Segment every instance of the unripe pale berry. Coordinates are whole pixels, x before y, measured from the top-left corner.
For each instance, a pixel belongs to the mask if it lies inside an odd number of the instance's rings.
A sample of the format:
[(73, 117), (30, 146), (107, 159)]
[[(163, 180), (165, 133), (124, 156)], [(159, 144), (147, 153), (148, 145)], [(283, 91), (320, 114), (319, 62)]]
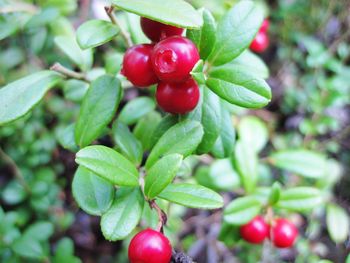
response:
[(268, 35), (264, 32), (258, 32), (258, 33), (255, 38), (252, 42), (250, 46), (250, 49), (255, 52), (257, 53), (261, 53), (263, 52), (268, 48), (269, 44), (269, 39)]
[(280, 218), (281, 219), (276, 219), (273, 223), (271, 227), (270, 234), (270, 238), (275, 247), (282, 248), (287, 248), (293, 246), (294, 243), (298, 235), (298, 231), (295, 225), (286, 219)]
[(190, 73), (194, 66), (199, 61), (200, 57), (198, 50), (194, 43), (188, 39), (184, 37), (178, 36), (174, 36), (163, 40), (156, 45), (152, 53), (152, 64), (154, 71), (160, 80), (168, 82), (184, 82), (190, 78)]
[(140, 23), (141, 21), (141, 27), (144, 33), (148, 38), (154, 42), (158, 42), (163, 39), (166, 38), (177, 35), (181, 35), (183, 33), (184, 29), (169, 25), (168, 25), (142, 17)]
[(153, 50), (154, 45), (150, 44), (143, 44), (137, 45), (132, 47), (127, 50), (124, 56), (122, 69), (121, 73), (134, 85), (140, 87), (147, 87), (157, 83), (158, 79), (153, 70), (151, 62), (151, 53)]
[(128, 251), (128, 255), (130, 263), (169, 263), (171, 259), (172, 253), (172, 248), (169, 240), (164, 235), (157, 231), (151, 229), (147, 229), (140, 232), (134, 236), (130, 243)]
[(197, 105), (200, 97), (200, 93), (199, 88), (197, 84), (193, 79), (189, 79), (189, 80), (183, 83), (175, 83), (159, 82), (156, 93), (156, 97), (158, 105), (166, 112), (174, 114), (184, 114), (189, 112), (193, 110)]
[(248, 223), (240, 227), (240, 234), (243, 239), (248, 242), (254, 244), (259, 244), (263, 242), (268, 235), (269, 231), (269, 227), (262, 216), (257, 216)]

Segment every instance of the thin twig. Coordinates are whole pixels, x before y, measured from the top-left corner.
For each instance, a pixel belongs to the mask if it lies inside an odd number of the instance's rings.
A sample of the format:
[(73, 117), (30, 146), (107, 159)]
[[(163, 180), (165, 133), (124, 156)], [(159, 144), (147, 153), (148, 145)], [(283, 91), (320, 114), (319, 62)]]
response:
[(89, 81), (83, 73), (76, 72), (69, 69), (65, 67), (59, 63), (55, 63), (50, 69), (51, 70), (58, 72), (64, 75), (69, 78), (75, 78), (73, 79), (83, 80), (87, 82), (89, 82)]
[(149, 204), (151, 208), (156, 210), (158, 215), (159, 221), (157, 228), (158, 231), (163, 232), (163, 227), (166, 223), (167, 221), (167, 216), (165, 212), (159, 207), (155, 201), (156, 200), (151, 200), (150, 199)]
[(30, 193), (30, 188), (24, 178), (20, 170), (16, 164), (10, 156), (8, 156), (0, 147), (0, 156), (11, 169), (15, 177), (27, 192)]
[(105, 10), (112, 23), (118, 26), (120, 30), (121, 34), (125, 41), (128, 47), (134, 46), (132, 41), (129, 33), (122, 27), (117, 18), (113, 12), (114, 11), (114, 7), (113, 6), (107, 7), (106, 5)]

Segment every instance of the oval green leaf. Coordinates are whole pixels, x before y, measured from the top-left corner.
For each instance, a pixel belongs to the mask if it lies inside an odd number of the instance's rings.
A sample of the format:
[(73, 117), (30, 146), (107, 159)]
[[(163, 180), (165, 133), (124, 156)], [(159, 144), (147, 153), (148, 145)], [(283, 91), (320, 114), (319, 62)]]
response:
[(327, 162), (326, 158), (322, 154), (308, 150), (304, 149), (298, 149), (294, 150), (288, 150), (277, 152), (273, 154), (269, 157), (271, 164), (277, 167), (288, 171), (305, 177), (318, 179), (324, 177), (326, 173), (327, 169)]
[(90, 171), (81, 166), (77, 170), (74, 176), (72, 184), (72, 189), (73, 195), (80, 208), (89, 214), (93, 215), (100, 216), (109, 209), (112, 203), (114, 198), (115, 190), (114, 186), (109, 182)]
[(108, 42), (118, 35), (119, 31), (118, 27), (110, 22), (102, 20), (90, 20), (81, 25), (77, 30), (77, 41), (79, 45), (82, 49), (86, 49), (96, 47)]
[(210, 70), (208, 78), (206, 82), (207, 86), (215, 93), (223, 99), (232, 104), (248, 108), (260, 108), (267, 105), (271, 99), (271, 90), (268, 84), (263, 79), (256, 76), (247, 71), (241, 69), (241, 68), (231, 64), (227, 64), (227, 65), (216, 67)]
[(245, 142), (245, 145), (251, 145), (248, 147), (252, 147), (256, 152), (260, 152), (265, 146), (268, 141), (268, 130), (266, 125), (263, 121), (258, 118), (254, 116), (248, 116), (241, 119), (238, 126), (238, 132), (240, 140)]
[(75, 138), (76, 142), (80, 147), (84, 147), (90, 144), (101, 135), (101, 133), (107, 126), (114, 116), (119, 103), (122, 91), (120, 81), (116, 78), (108, 75), (104, 75), (93, 81), (84, 98), (76, 125), (75, 130)]
[(226, 109), (225, 105), (221, 102), (221, 129), (218, 137), (211, 151), (213, 155), (217, 158), (225, 158), (230, 157), (234, 149), (234, 145), (236, 140), (236, 136), (230, 112)]
[(94, 146), (91, 146), (84, 148), (77, 153), (76, 158), (77, 163), (98, 175), (115, 185), (122, 186), (138, 186), (138, 179), (139, 175), (137, 170), (133, 164), (127, 159), (123, 156), (114, 150), (110, 148), (103, 146), (98, 145)]
[(337, 205), (333, 204), (329, 204), (327, 207), (327, 213), (326, 218), (327, 228), (330, 236), (332, 240), (336, 243), (342, 243), (346, 241), (348, 239), (350, 230), (350, 221), (349, 216), (345, 210), (341, 207)]
[(323, 199), (321, 193), (318, 189), (310, 187), (296, 187), (294, 188), (286, 189), (281, 192), (280, 198), (276, 206), (285, 209), (295, 211), (304, 211), (313, 209), (322, 203)]
[(118, 150), (131, 161), (136, 165), (140, 165), (143, 155), (143, 151), (141, 142), (131, 133), (128, 127), (124, 124), (120, 122), (115, 122), (113, 126), (113, 136), (115, 141), (117, 145)]
[(114, 202), (110, 209), (102, 216), (101, 221), (101, 228), (104, 236), (107, 240), (114, 241), (123, 239), (129, 235), (138, 224), (142, 215), (143, 208), (144, 204), (144, 199), (141, 192), (139, 188), (129, 189), (131, 188), (120, 188), (117, 192)]
[(158, 161), (151, 167), (147, 173), (145, 180), (145, 184), (144, 191), (145, 195), (151, 199), (155, 198), (159, 194), (172, 182), (181, 165), (182, 161), (182, 155), (178, 154), (171, 154), (162, 158)]
[(49, 89), (53, 87), (62, 77), (61, 75), (52, 71), (41, 71), (26, 77), (13, 82), (1, 88), (0, 89), (0, 126), (14, 121), (23, 116), (27, 113), (35, 106), (39, 103)]
[(225, 15), (219, 23), (217, 29), (217, 37), (215, 46), (209, 58), (209, 61), (216, 66), (225, 64), (231, 61), (242, 53), (250, 44), (258, 31), (263, 20), (263, 10), (258, 5), (251, 1), (240, 1)]
[(224, 221), (229, 224), (236, 225), (242, 225), (247, 223), (257, 215), (258, 215), (262, 207), (261, 203), (256, 199), (254, 197), (249, 196), (245, 197), (238, 198), (234, 200), (225, 208), (224, 213)]
[(155, 109), (156, 106), (154, 101), (151, 99), (147, 97), (140, 97), (135, 99), (134, 99), (127, 103), (123, 108), (119, 115), (118, 120), (118, 121), (123, 123), (127, 125), (131, 125), (134, 124), (141, 118)]
[(76, 65), (83, 71), (87, 71), (91, 68), (93, 61), (92, 49), (82, 50), (77, 43), (75, 38), (72, 36), (57, 36), (54, 41), (57, 47)]
[(203, 25), (200, 30), (196, 29), (191, 30), (187, 30), (186, 34), (188, 38), (192, 40), (196, 45), (198, 48), (200, 53), (200, 57), (204, 60), (207, 59), (211, 52), (214, 47), (216, 40), (216, 23), (215, 19), (209, 10), (205, 9), (202, 10), (203, 21)]
[(183, 154), (184, 158), (191, 154), (198, 146), (202, 139), (203, 135), (203, 129), (200, 123), (195, 121), (186, 120), (175, 125), (166, 132), (162, 136), (154, 147), (149, 156), (146, 163), (146, 168), (150, 169), (149, 168), (162, 156), (173, 153)]
[(153, 1), (145, 0), (113, 0), (112, 4), (123, 10), (163, 23), (184, 28), (198, 28), (202, 26), (203, 20), (201, 14), (194, 9), (190, 4), (182, 0), (151, 0)]
[(223, 200), (221, 196), (212, 190), (201, 185), (189, 184), (184, 183), (182, 184), (172, 184), (165, 188), (159, 195), (159, 197), (168, 201), (174, 203), (188, 207), (192, 208), (207, 209), (215, 209), (223, 207)]

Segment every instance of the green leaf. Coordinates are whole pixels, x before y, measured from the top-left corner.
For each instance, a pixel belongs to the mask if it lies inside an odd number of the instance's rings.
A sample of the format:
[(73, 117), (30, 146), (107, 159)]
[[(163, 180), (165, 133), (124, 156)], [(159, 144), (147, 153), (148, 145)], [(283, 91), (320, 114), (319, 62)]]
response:
[(238, 130), (239, 137), (241, 141), (244, 141), (244, 144), (248, 146), (254, 148), (257, 153), (261, 151), (265, 146), (268, 141), (268, 130), (265, 123), (258, 118), (253, 116), (247, 116), (242, 119), (239, 123)]
[(230, 103), (243, 107), (250, 108), (260, 108), (268, 104), (271, 99), (271, 90), (268, 84), (264, 80), (249, 72), (241, 69), (241, 68), (231, 64), (228, 64), (223, 66), (212, 68), (209, 73), (209, 76), (206, 83), (209, 88), (219, 96)]
[(304, 149), (297, 149), (295, 150), (286, 150), (274, 153), (269, 157), (271, 164), (277, 167), (288, 171), (305, 177), (318, 179), (324, 177), (326, 173), (325, 174), (327, 163), (325, 156), (319, 153)]
[(69, 238), (65, 237), (60, 240), (57, 245), (54, 257), (53, 258), (53, 263), (59, 263), (63, 262), (68, 263), (81, 263), (81, 260), (78, 258), (74, 256), (74, 245), (73, 241)]
[(55, 20), (60, 16), (59, 11), (55, 8), (45, 8), (47, 9), (43, 9), (39, 14), (32, 16), (24, 26), (24, 29), (29, 30), (35, 28), (42, 27), (51, 22)]
[(203, 25), (200, 30), (187, 30), (187, 37), (193, 41), (196, 45), (198, 48), (200, 53), (200, 57), (204, 60), (206, 60), (212, 51), (214, 47), (216, 40), (216, 23), (215, 19), (209, 10), (205, 9), (202, 10), (203, 21)]
[(84, 148), (77, 153), (76, 158), (77, 163), (98, 175), (115, 185), (122, 186), (138, 186), (138, 179), (139, 175), (137, 170), (133, 164), (123, 156), (114, 150), (110, 148), (103, 146), (98, 145), (96, 146), (91, 146)]
[(151, 1), (147, 0), (113, 0), (112, 4), (123, 10), (163, 23), (184, 28), (197, 28), (201, 27), (203, 23), (202, 16), (188, 3), (182, 0), (170, 0), (172, 1), (154, 0)]
[(161, 115), (158, 112), (152, 111), (138, 121), (133, 131), (134, 134), (137, 139), (141, 141), (143, 148), (144, 151), (150, 150), (153, 145), (152, 144), (152, 136), (157, 126), (161, 119)]
[(216, 158), (225, 158), (230, 157), (233, 151), (236, 138), (236, 136), (232, 121), (230, 112), (227, 110), (223, 103), (221, 103), (221, 129), (218, 137), (211, 151)]
[(0, 125), (2, 125), (13, 121), (23, 116), (31, 110), (35, 106), (39, 103), (49, 89), (53, 87), (61, 79), (61, 75), (51, 71), (40, 71), (19, 80), (13, 82), (1, 88), (0, 89)]
[(310, 187), (296, 187), (294, 188), (286, 189), (281, 192), (280, 199), (276, 205), (277, 207), (289, 210), (296, 211), (303, 211), (310, 210), (316, 207), (321, 204), (322, 204), (323, 200), (321, 193), (318, 189)]
[(74, 102), (81, 102), (83, 99), (89, 87), (89, 84), (86, 82), (80, 80), (72, 79), (71, 79), (64, 82), (63, 90), (65, 98)]
[(108, 21), (100, 20), (94, 19), (96, 20), (90, 20), (81, 25), (77, 30), (77, 41), (79, 45), (82, 49), (86, 49), (96, 47), (106, 43), (113, 39), (119, 32), (119, 28), (115, 25)]
[(0, 41), (16, 33), (20, 27), (17, 23), (13, 23), (13, 21), (0, 21)]
[(75, 142), (75, 125), (74, 123), (66, 127), (61, 127), (56, 130), (56, 137), (59, 143), (63, 148), (73, 152), (76, 152), (78, 149), (78, 147)]
[(187, 118), (192, 120), (199, 121), (202, 125), (204, 132), (202, 140), (197, 149), (197, 153), (201, 154), (206, 153), (210, 151), (214, 145), (219, 135), (221, 127), (221, 115), (220, 101), (218, 97), (210, 90), (206, 87), (203, 87), (202, 91), (202, 95), (199, 103), (195, 110), (190, 113)]
[(242, 53), (250, 44), (258, 31), (263, 20), (263, 10), (251, 1), (240, 1), (225, 15), (219, 23), (217, 29), (216, 44), (209, 58), (210, 63), (216, 66), (225, 64), (231, 61)]
[(146, 115), (155, 109), (156, 106), (154, 101), (151, 99), (147, 97), (140, 97), (135, 99), (134, 99), (127, 103), (122, 110), (119, 115), (118, 120), (123, 123), (127, 125), (131, 125), (136, 123), (139, 119)]
[(253, 192), (256, 186), (258, 177), (258, 157), (254, 149), (248, 145), (243, 142), (239, 140), (236, 144), (234, 152), (233, 160), (234, 166), (240, 176), (242, 184), (243, 184), (245, 191), (249, 193)]
[(116, 197), (112, 206), (101, 218), (101, 227), (104, 237), (108, 240), (112, 241), (121, 240), (128, 236), (138, 224), (140, 220), (142, 214), (144, 203), (144, 199), (141, 192), (139, 188), (132, 189), (126, 188), (122, 188), (117, 191)]
[(221, 208), (223, 205), (223, 200), (221, 196), (212, 190), (201, 185), (189, 184), (184, 183), (182, 184), (171, 184), (160, 193), (159, 197), (168, 201), (174, 203), (188, 207), (192, 208), (207, 209), (212, 209)]
[(269, 196), (269, 204), (272, 205), (276, 204), (280, 199), (281, 193), (281, 184), (278, 182), (276, 182), (272, 185), (271, 190)]
[(37, 241), (46, 241), (53, 235), (54, 231), (54, 227), (52, 223), (47, 221), (37, 221), (37, 222), (29, 226), (26, 230), (23, 235), (27, 238)]
[(122, 91), (120, 81), (116, 78), (108, 75), (104, 75), (92, 82), (90, 87), (83, 100), (75, 130), (75, 140), (80, 147), (84, 147), (90, 144), (101, 135), (101, 133), (107, 126), (114, 116), (121, 98), (121, 93)]
[(350, 221), (349, 216), (345, 210), (341, 207), (337, 205), (333, 204), (329, 204), (327, 207), (327, 214), (326, 218), (327, 228), (330, 236), (332, 240), (336, 243), (342, 243), (346, 241), (348, 239), (350, 230)]
[(181, 165), (182, 161), (182, 155), (178, 154), (171, 154), (165, 156), (155, 163), (147, 172), (144, 191), (145, 195), (151, 199), (155, 198), (159, 194), (172, 182), (176, 175)]
[(25, 200), (27, 196), (28, 196), (26, 191), (24, 188), (18, 181), (14, 180), (12, 181), (10, 181), (2, 191), (1, 196), (1, 197), (4, 202), (9, 205), (15, 205), (20, 203)]
[(140, 141), (131, 133), (128, 127), (124, 124), (120, 122), (115, 122), (113, 126), (113, 133), (114, 139), (120, 152), (136, 165), (138, 165), (141, 163), (143, 155), (142, 145)]
[(178, 122), (178, 120), (177, 116), (168, 114), (170, 115), (165, 116), (159, 123), (154, 130), (151, 140), (151, 146), (155, 145), (158, 141), (163, 135), (163, 134)]
[(206, 167), (200, 167), (197, 171), (195, 175), (196, 179), (198, 183), (214, 190), (225, 191), (231, 191), (240, 185), (240, 180), (238, 174), (234, 171), (230, 159), (221, 159), (213, 162), (210, 168)]
[(15, 253), (25, 258), (34, 259), (42, 259), (44, 256), (44, 251), (42, 245), (37, 240), (33, 240), (31, 237), (23, 236), (22, 236), (13, 243), (12, 248)]
[(193, 78), (198, 84), (199, 85), (204, 85), (206, 80), (205, 73), (203, 72), (204, 70), (204, 64), (203, 60), (199, 60), (195, 65), (190, 73)]
[(249, 196), (245, 197), (237, 198), (234, 200), (225, 208), (224, 213), (224, 221), (229, 224), (236, 225), (242, 225), (247, 223), (257, 215), (258, 215), (262, 207), (259, 201), (253, 197)]
[(269, 69), (261, 58), (248, 50), (246, 50), (230, 63), (230, 64), (234, 65), (239, 68), (243, 71), (247, 71), (256, 76), (263, 79), (267, 79), (269, 76)]
[(186, 120), (175, 125), (167, 131), (164, 134), (159, 140), (152, 150), (147, 160), (146, 164), (146, 168), (150, 168), (159, 158), (168, 154), (175, 153), (182, 154), (184, 158), (190, 155), (198, 146), (202, 139), (204, 133), (202, 127), (200, 123), (195, 121)]
[(115, 192), (114, 186), (106, 180), (98, 176), (92, 172), (80, 166), (75, 173), (72, 185), (72, 189), (73, 195), (80, 208), (89, 214), (93, 215), (100, 216), (109, 209), (113, 201)]
[(76, 65), (83, 71), (87, 71), (91, 68), (93, 61), (92, 51), (93, 50), (89, 49), (83, 51), (79, 46), (76, 41), (72, 36), (57, 36), (54, 41), (57, 47)]

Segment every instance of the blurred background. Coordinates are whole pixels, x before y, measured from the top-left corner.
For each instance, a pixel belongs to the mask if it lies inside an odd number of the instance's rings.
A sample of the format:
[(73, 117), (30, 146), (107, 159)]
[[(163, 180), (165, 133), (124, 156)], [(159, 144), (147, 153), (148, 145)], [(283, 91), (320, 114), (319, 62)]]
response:
[[(303, 185), (312, 185), (324, 191), (328, 203), (305, 214), (291, 214), (290, 217), (300, 230), (300, 237), (294, 249), (273, 250), (264, 246), (256, 247), (232, 240), (220, 233), (221, 211), (210, 212), (186, 209), (174, 206), (167, 230), (174, 245), (201, 263), (231, 262), (345, 262), (350, 249), (349, 232), (350, 190), (350, 4), (348, 0), (273, 0), (269, 1), (256, 1), (263, 7), (270, 22), (269, 36), (270, 46), (261, 56), (270, 70), (269, 84), (272, 88), (273, 100), (266, 108), (254, 111), (233, 108), (233, 123), (244, 116), (253, 116), (263, 122), (268, 132), (268, 145), (261, 154), (262, 159), (273, 149), (284, 149), (304, 147), (325, 155), (329, 160), (326, 173), (322, 178), (292, 177), (262, 165), (258, 179), (261, 185), (270, 185), (277, 180), (288, 186)], [(102, 236), (99, 225), (99, 218), (90, 216), (78, 208), (72, 196), (71, 183), (76, 167), (74, 160), (74, 146), (68, 137), (62, 135), (79, 113), (79, 104), (87, 88), (84, 84), (72, 81), (49, 93), (33, 112), (12, 124), (0, 128), (0, 262), (88, 262), (126, 262), (126, 252), (127, 242), (108, 242)], [(93, 68), (85, 60), (79, 65), (79, 58), (74, 63), (54, 41), (55, 37), (63, 34), (73, 36), (75, 28), (90, 18), (108, 19), (103, 8), (110, 1), (88, 0), (31, 0), (24, 1), (0, 0), (0, 86), (39, 70), (49, 68), (55, 61), (73, 69), (86, 67), (87, 74), (91, 79), (105, 73), (118, 74), (125, 46), (121, 37), (107, 45), (97, 48), (94, 54)], [(188, 167), (183, 169), (183, 177), (206, 184), (221, 192), (225, 198), (231, 199), (240, 193), (239, 178), (225, 161), (218, 161), (204, 167), (198, 167), (198, 160), (188, 160)], [(232, 0), (191, 0), (192, 4), (198, 8), (205, 6), (218, 19), (238, 1)], [(132, 34), (134, 42), (146, 42), (145, 36), (141, 33), (138, 17), (121, 12), (117, 15)], [(126, 92), (123, 104), (143, 92), (130, 87)], [(39, 242), (31, 243), (30, 234), (40, 236)], [(110, 144), (107, 138), (100, 143)]]

